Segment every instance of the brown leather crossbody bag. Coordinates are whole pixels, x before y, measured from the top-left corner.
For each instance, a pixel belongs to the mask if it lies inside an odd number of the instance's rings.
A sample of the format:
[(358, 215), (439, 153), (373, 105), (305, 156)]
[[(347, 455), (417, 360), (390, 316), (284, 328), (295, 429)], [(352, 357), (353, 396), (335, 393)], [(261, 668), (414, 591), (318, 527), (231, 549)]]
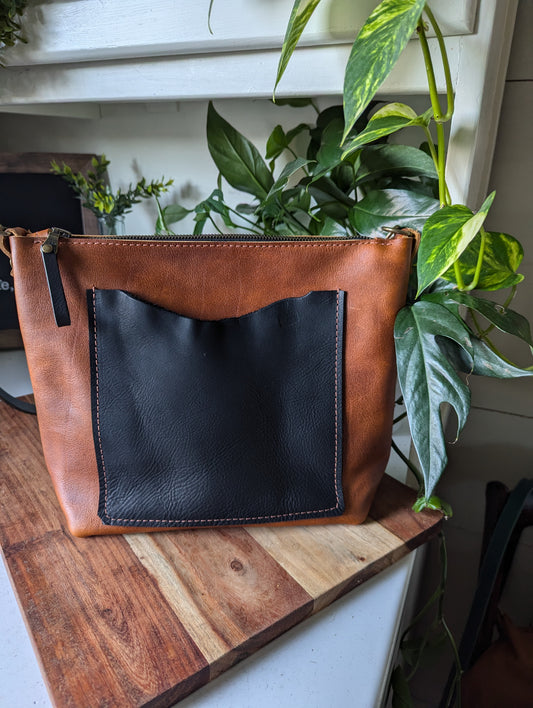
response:
[(396, 313), (404, 304), (411, 260), (412, 239), (405, 235), (376, 239), (211, 237), (116, 237), (74, 236), (57, 228), (35, 233), (12, 231), (4, 236), (3, 249), (11, 256), (18, 313), (32, 383), (45, 459), (71, 532), (79, 536), (189, 527), (254, 524), (361, 523), (365, 518), (389, 457), (395, 384), (393, 328)]

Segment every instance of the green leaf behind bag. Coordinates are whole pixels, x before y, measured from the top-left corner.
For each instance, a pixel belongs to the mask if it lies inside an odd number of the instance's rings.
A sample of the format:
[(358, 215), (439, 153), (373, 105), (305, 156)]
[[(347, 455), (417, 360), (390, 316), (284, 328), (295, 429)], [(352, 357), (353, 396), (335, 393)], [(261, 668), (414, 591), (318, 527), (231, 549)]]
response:
[(266, 197), (274, 182), (272, 175), (259, 152), (252, 143), (220, 116), (210, 102), (208, 107), (207, 124), (207, 139), (209, 151), (219, 171), (229, 184), (237, 189), (252, 194), (261, 200)]
[(437, 337), (448, 337), (461, 347), (473, 367), (473, 351), (469, 332), (463, 322), (445, 307), (436, 303), (420, 301), (401, 310), (396, 319), (394, 333), (399, 381), (408, 415), (412, 437), (418, 456), (424, 480), (424, 498), (429, 499), (446, 465), (447, 457), (440, 409), (442, 403), (449, 403), (456, 411), (458, 422), (458, 433), (463, 429), (470, 408), (470, 391), (463, 381), (438, 344)]
[[(505, 233), (493, 232), (486, 232), (483, 260), (480, 276), (476, 289), (490, 291), (511, 287), (521, 282), (525, 277), (517, 272), (523, 258), (523, 249), (520, 243), (513, 237)], [(461, 255), (459, 261), (463, 277), (467, 283), (472, 281), (476, 270), (482, 235), (478, 234)], [(453, 267), (441, 275), (444, 279), (455, 282), (455, 276)]]
[(418, 255), (418, 295), (447, 271), (465, 250), (478, 233), (486, 217), (495, 195), (493, 191), (487, 198), (477, 214), (473, 214), (468, 207), (461, 205), (446, 206), (438, 210), (427, 220), (423, 230)]
[(439, 206), (438, 200), (428, 196), (412, 191), (393, 189), (385, 189), (370, 192), (352, 208), (349, 215), (350, 222), (359, 234), (369, 236), (385, 226), (391, 227), (404, 226), (421, 230), (426, 220)]

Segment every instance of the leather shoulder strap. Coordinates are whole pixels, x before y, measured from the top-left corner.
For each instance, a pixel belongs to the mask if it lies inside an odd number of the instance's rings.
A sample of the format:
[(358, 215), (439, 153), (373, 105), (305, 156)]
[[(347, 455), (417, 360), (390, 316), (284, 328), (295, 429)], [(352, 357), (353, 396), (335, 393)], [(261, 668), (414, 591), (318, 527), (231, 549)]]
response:
[(35, 405), (28, 402), (23, 401), (13, 396), (6, 391), (0, 387), (0, 399), (14, 408), (22, 412), (29, 414), (36, 415), (36, 410)]

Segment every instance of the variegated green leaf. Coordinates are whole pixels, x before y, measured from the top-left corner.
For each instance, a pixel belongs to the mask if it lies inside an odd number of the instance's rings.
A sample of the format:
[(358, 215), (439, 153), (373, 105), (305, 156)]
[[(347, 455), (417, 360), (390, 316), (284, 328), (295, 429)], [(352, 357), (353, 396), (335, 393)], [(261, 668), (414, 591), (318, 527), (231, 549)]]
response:
[(478, 213), (474, 214), (466, 207), (462, 205), (446, 206), (434, 213), (425, 223), (418, 254), (418, 294), (425, 290), (429, 285), (446, 272), (465, 250), (478, 233), (486, 217), (495, 195), (494, 191), (487, 198)]
[(350, 210), (350, 222), (359, 234), (366, 236), (375, 235), (383, 227), (405, 226), (421, 230), (425, 221), (439, 206), (438, 200), (428, 196), (412, 191), (392, 189), (371, 191)]
[(392, 102), (380, 107), (372, 116), (369, 122), (376, 119), (391, 116), (404, 117), (410, 120), (417, 118), (417, 115), (413, 108), (405, 104), (398, 102)]
[(447, 307), (454, 307), (461, 305), (475, 311), (483, 316), (492, 324), (503, 332), (513, 335), (526, 342), (529, 346), (533, 346), (533, 341), (528, 320), (517, 312), (500, 304), (456, 290), (450, 290), (445, 292), (427, 294), (421, 298), (425, 301), (440, 304)]
[(345, 124), (344, 139), (348, 136), (356, 120), (366, 107), (392, 69), (415, 29), (425, 4), (425, 0), (383, 0), (371, 14), (355, 40), (346, 68), (344, 84), (344, 104)]
[(356, 150), (369, 143), (392, 134), (402, 129), (410, 126), (423, 124), (427, 122), (430, 111), (418, 117), (411, 108), (403, 104), (395, 103), (384, 107), (373, 116), (365, 129), (352, 140), (342, 154), (342, 158), (344, 159)]
[[(490, 291), (511, 287), (521, 282), (525, 277), (517, 272), (523, 258), (523, 249), (519, 241), (507, 234), (495, 232), (486, 232), (485, 243), (481, 273), (476, 289)], [(462, 254), (459, 261), (464, 280), (467, 284), (473, 280), (477, 265), (481, 241), (481, 236), (479, 233)], [(455, 283), (455, 274), (452, 267), (441, 276), (447, 280)]]
[(469, 332), (462, 320), (454, 315), (445, 307), (436, 303), (420, 301), (401, 310), (396, 319), (394, 332), (398, 377), (408, 415), (412, 439), (417, 452), (424, 480), (424, 497), (429, 499), (446, 465), (447, 457), (440, 408), (442, 403), (448, 403), (456, 410), (459, 433), (465, 424), (470, 406), (470, 392), (439, 346), (437, 337), (448, 337), (461, 346), (473, 366), (473, 351)]
[(274, 93), (284, 73), (290, 59), (303, 31), (314, 11), (321, 0), (295, 0), (291, 13), (287, 27), (280, 57), (278, 64), (276, 80), (274, 88)]

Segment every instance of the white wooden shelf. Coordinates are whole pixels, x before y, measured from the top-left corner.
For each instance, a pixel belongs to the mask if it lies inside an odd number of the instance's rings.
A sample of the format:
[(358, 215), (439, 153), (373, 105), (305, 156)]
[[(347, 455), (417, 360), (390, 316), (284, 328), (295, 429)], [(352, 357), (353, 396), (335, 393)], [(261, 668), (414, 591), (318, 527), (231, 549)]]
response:
[[(3, 59), (9, 69), (0, 73), (0, 106), (18, 106), (125, 101), (173, 100), (231, 97), (271, 97), (283, 37), (293, 0), (270, 2), (263, 0), (215, 0), (211, 19), (212, 33), (208, 25), (209, 0), (191, 3), (184, 0), (116, 0), (104, 3), (99, 0), (47, 0), (30, 4), (24, 17), (24, 31), (29, 42), (5, 51)], [(378, 0), (365, 0), (355, 3), (344, 0), (323, 0), (312, 17), (279, 88), (279, 96), (342, 94), (344, 68), (354, 36)], [(452, 72), (457, 73), (461, 37), (474, 32), (478, 0), (433, 0), (432, 4), (450, 41)], [(390, 93), (425, 91), (424, 65), (414, 40), (382, 91)]]
[[(24, 15), (24, 28), (28, 43), (6, 53), (6, 62), (12, 66), (24, 66), (174, 55), (237, 53), (243, 51), (280, 50), (293, 1), (289, 0), (214, 0), (211, 19), (211, 32), (208, 22), (209, 0), (120, 0), (105, 2), (98, 0), (39, 0), (31, 2)], [(313, 15), (302, 37), (302, 45), (315, 46), (342, 43), (350, 44), (372, 9), (378, 4), (378, 0), (322, 0)], [(433, 0), (431, 3), (446, 35), (460, 35), (473, 33), (475, 25), (477, 0)]]

